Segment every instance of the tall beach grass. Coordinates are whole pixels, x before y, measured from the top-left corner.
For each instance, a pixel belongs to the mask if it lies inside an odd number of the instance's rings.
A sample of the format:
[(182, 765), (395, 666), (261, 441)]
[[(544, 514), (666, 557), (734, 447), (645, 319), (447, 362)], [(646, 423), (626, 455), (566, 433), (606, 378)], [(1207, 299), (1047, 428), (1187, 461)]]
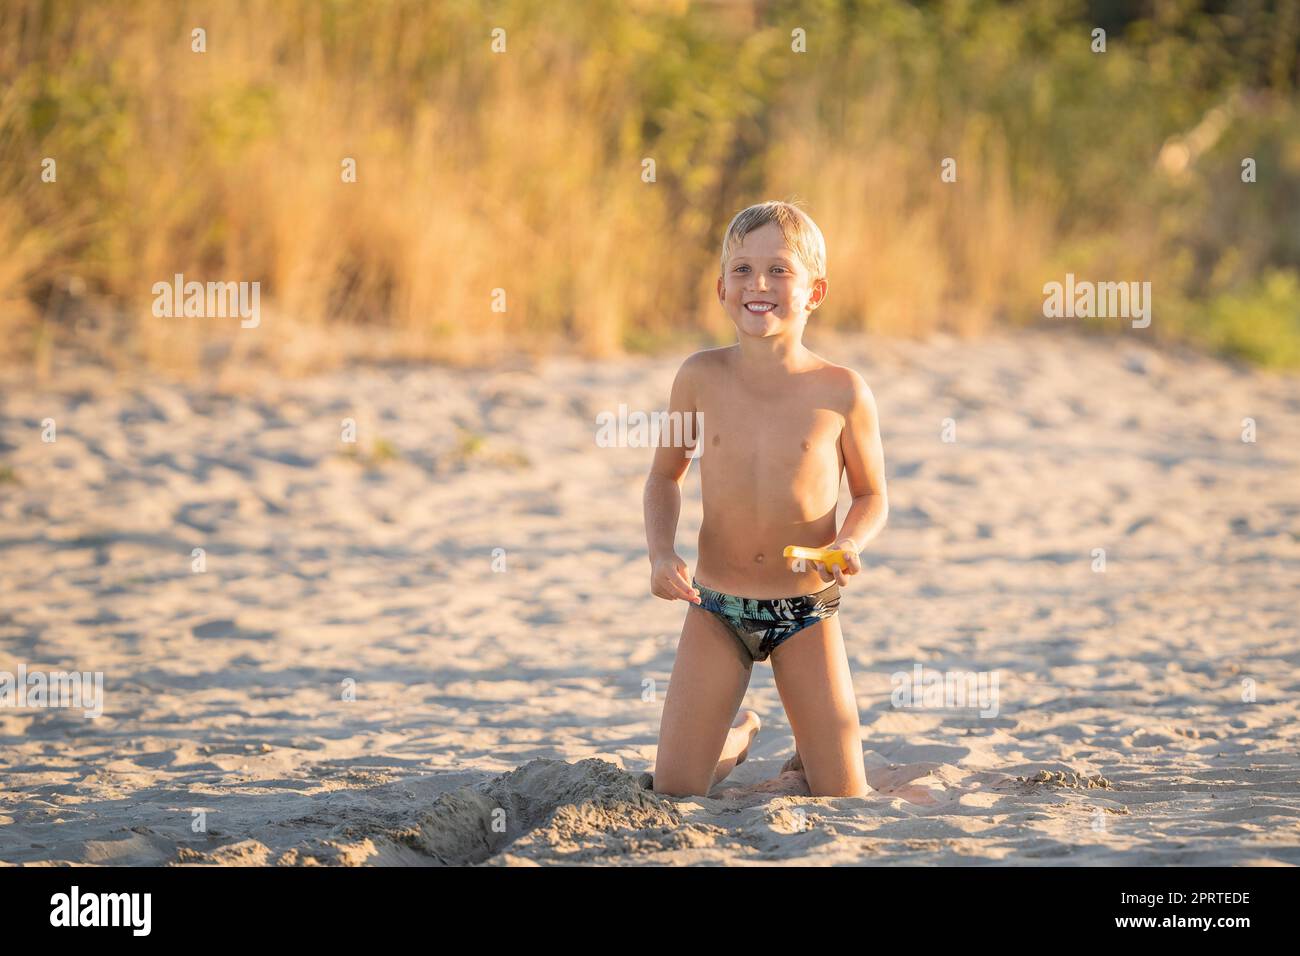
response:
[[(1143, 15), (1116, 17), (1106, 4), (1027, 2), (586, 3), (251, 0), (178, 5), (164, 0), (8, 0), (0, 18), (0, 360), (47, 367), (63, 350), (87, 350), (106, 360), (184, 371), (267, 358), (286, 371), (307, 371), (364, 355), (479, 363), (515, 350), (577, 349), (591, 355), (729, 338), (713, 292), (721, 230), (739, 207), (766, 198), (799, 199), (827, 235), (831, 297), (817, 322), (899, 335), (1042, 322), (1042, 285), (1069, 272), (1100, 280), (1151, 280), (1156, 295), (1151, 336), (1190, 341), (1267, 365), (1300, 365), (1300, 112), (1296, 99), (1300, 4), (1287, 1), (1216, 14), (1194, 3), (1153, 3)], [(151, 287), (179, 272), (188, 279), (260, 282), (263, 319), (256, 331), (222, 319), (154, 317)], [(1092, 52), (1090, 30), (1108, 27), (1107, 52)], [(1241, 182), (1242, 158), (1257, 161), (1258, 182)], [(940, 179), (943, 159), (956, 159), (957, 182)], [(192, 50), (193, 29), (206, 31), (206, 52)], [(57, 181), (41, 180), (45, 159), (56, 161)], [(505, 29), (505, 52), (493, 52), (493, 29)], [(356, 183), (340, 175), (346, 159), (356, 161)], [(807, 53), (791, 50), (802, 29)]]

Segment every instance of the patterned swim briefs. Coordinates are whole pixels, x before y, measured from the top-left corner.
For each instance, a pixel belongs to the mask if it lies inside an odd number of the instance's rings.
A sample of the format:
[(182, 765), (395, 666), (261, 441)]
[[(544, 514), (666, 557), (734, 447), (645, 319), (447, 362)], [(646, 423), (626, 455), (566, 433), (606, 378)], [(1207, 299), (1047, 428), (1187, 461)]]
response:
[(833, 583), (821, 591), (811, 594), (779, 599), (756, 599), (730, 595), (700, 585), (692, 578), (692, 585), (699, 591), (702, 609), (713, 614), (737, 637), (754, 661), (762, 661), (768, 658), (774, 649), (802, 629), (834, 615), (838, 610), (840, 598), (838, 585)]

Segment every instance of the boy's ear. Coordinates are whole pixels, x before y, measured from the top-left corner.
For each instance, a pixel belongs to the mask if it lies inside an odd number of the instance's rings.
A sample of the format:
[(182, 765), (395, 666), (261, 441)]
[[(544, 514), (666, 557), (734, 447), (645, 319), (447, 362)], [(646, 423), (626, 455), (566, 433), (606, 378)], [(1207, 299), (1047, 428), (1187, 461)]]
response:
[(828, 289), (828, 284), (826, 278), (822, 278), (817, 280), (813, 283), (812, 292), (809, 299), (809, 305), (814, 309), (820, 306), (824, 301), (826, 297)]

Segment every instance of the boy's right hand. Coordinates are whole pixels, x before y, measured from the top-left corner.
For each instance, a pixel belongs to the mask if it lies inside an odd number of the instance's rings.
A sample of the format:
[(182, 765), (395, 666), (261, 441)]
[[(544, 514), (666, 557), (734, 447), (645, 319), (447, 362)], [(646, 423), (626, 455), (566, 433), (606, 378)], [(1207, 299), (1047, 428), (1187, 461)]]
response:
[(702, 603), (699, 593), (692, 586), (686, 573), (687, 565), (679, 555), (673, 555), (653, 561), (651, 587), (652, 594), (666, 600), (684, 600), (697, 605)]

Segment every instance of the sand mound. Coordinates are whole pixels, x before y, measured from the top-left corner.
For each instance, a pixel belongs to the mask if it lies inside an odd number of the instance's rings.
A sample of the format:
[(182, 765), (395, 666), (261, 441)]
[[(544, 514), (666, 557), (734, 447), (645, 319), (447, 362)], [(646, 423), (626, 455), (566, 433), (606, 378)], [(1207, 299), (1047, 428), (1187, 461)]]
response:
[(482, 863), (509, 846), (514, 856), (585, 858), (604, 852), (625, 852), (629, 837), (648, 838), (683, 826), (682, 816), (666, 800), (639, 787), (634, 776), (605, 761), (591, 758), (574, 763), (539, 758), (483, 784), (440, 796), (413, 832), (398, 834), (405, 843), (447, 865)]

